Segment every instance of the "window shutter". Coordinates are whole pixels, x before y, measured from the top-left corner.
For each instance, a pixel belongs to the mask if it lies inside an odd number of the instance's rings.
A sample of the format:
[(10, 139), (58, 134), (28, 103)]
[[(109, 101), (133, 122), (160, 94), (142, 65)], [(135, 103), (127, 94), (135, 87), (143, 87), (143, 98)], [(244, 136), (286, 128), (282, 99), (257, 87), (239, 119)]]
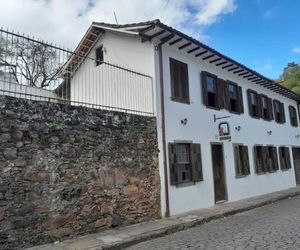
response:
[(180, 84), (183, 84), (182, 88), (182, 92), (180, 96), (184, 99), (184, 101), (188, 102), (190, 101), (189, 94), (189, 87), (188, 72), (188, 68), (187, 64), (183, 63), (182, 63), (178, 65), (180, 65), (181, 74), (182, 79), (179, 79), (183, 82)]
[(291, 160), (290, 159), (289, 148), (287, 147), (284, 148), (285, 159), (285, 163), (286, 169), (287, 169), (291, 168)]
[(263, 172), (267, 172), (270, 171), (269, 161), (268, 152), (268, 148), (266, 147), (262, 147), (262, 157), (263, 157), (262, 161), (263, 167), (262, 165)]
[(218, 97), (217, 97), (219, 101), (219, 108), (222, 109), (226, 107), (226, 103), (225, 94), (224, 92), (226, 91), (225, 81), (219, 78), (217, 80), (217, 86), (218, 94), (217, 92)]
[(278, 162), (277, 152), (276, 147), (272, 147), (272, 157), (274, 169), (276, 171), (279, 169)]
[(207, 106), (208, 106), (208, 100), (207, 85), (206, 81), (207, 75), (208, 74), (204, 71), (203, 70), (201, 74), (201, 78), (202, 94), (202, 100), (204, 105)]
[(269, 120), (273, 120), (274, 119), (273, 110), (272, 99), (270, 98), (269, 97), (267, 102), (268, 112)]
[(249, 89), (248, 88), (247, 93), (248, 104), (249, 112), (250, 116), (253, 116), (252, 108), (251, 105), (252, 107), (251, 96), (251, 90)]
[(170, 176), (170, 181), (171, 185), (176, 185), (178, 182), (178, 177), (176, 163), (176, 144), (174, 143), (169, 143), (169, 158)]
[(284, 154), (284, 150), (281, 146), (279, 149), (279, 156), (281, 169), (286, 169), (286, 165), (285, 167), (286, 164), (284, 156), (285, 152)]
[(257, 114), (258, 112), (258, 117), (262, 117), (262, 102), (260, 97), (261, 96), (256, 93), (257, 103), (257, 112), (258, 110)]
[(248, 147), (246, 146), (242, 146), (242, 150), (243, 158), (242, 156), (243, 162), (244, 175), (245, 174), (247, 175), (250, 174), (249, 156), (248, 151)]
[(292, 106), (290, 106), (288, 107), (289, 111), (290, 121), (291, 126), (294, 126), (293, 119), (292, 120), (293, 114), (293, 110)]
[(234, 145), (234, 157), (235, 163), (236, 175), (239, 176), (243, 174), (242, 170), (242, 166), (241, 157), (239, 151), (239, 145)]
[(262, 171), (262, 162), (258, 157), (257, 148), (255, 145), (254, 150), (254, 156), (256, 167), (256, 173), (261, 173)]
[(201, 148), (200, 144), (191, 144), (191, 151), (192, 175), (193, 181), (197, 182), (198, 181), (203, 181), (202, 164), (201, 152)]
[(175, 98), (176, 94), (175, 87), (176, 89), (176, 84), (178, 81), (178, 74), (176, 72), (176, 61), (174, 61), (171, 57), (170, 59), (170, 73), (171, 89), (171, 94), (172, 98)]
[(229, 85), (228, 81), (222, 80), (223, 82), (223, 87), (224, 85), (223, 92), (224, 108), (229, 111), (230, 109), (230, 105), (229, 90)]
[(284, 104), (282, 103), (280, 103), (280, 112), (281, 116), (280, 114), (281, 118), (281, 121), (279, 122), (284, 123), (286, 122), (285, 115)]
[(238, 112), (240, 113), (244, 113), (243, 100), (242, 89), (239, 85), (237, 88), (238, 100)]

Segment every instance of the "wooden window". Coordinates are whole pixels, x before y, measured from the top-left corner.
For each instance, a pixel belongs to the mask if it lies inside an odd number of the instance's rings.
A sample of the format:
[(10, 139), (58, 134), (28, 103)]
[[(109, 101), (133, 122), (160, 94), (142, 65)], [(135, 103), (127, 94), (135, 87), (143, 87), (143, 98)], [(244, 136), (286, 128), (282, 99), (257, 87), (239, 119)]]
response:
[(290, 169), (291, 167), (291, 161), (290, 157), (289, 148), (287, 147), (279, 147), (279, 157), (280, 161), (281, 169), (282, 170)]
[(258, 93), (250, 89), (248, 89), (247, 92), (248, 101), (249, 111), (250, 116), (254, 118), (259, 118), (261, 117), (260, 100)]
[(96, 51), (96, 66), (100, 65), (102, 64), (104, 60), (103, 47), (104, 46), (101, 46), (97, 48)]
[(269, 121), (273, 119), (273, 110), (272, 99), (267, 97), (266, 95), (260, 94), (260, 98), (261, 110), (261, 117), (265, 120)]
[(249, 175), (250, 173), (249, 160), (248, 151), (248, 147), (243, 145), (239, 145), (237, 144), (235, 145), (234, 146), (234, 155), (235, 163), (236, 177), (240, 177)]
[(189, 94), (189, 90), (188, 69), (188, 65), (182, 62), (176, 60), (172, 58), (170, 58), (170, 72), (171, 92), (171, 99), (178, 102), (185, 103), (190, 103)]
[(258, 174), (267, 172), (266, 171), (266, 167), (264, 163), (265, 155), (265, 151), (263, 146), (254, 146), (254, 158), (256, 169), (256, 173)]
[(189, 182), (197, 182), (203, 180), (202, 169), (201, 151), (200, 144), (182, 143), (169, 143), (169, 153), (170, 173), (171, 185), (176, 185)]
[(285, 117), (284, 104), (277, 100), (273, 100), (274, 113), (274, 117), (275, 121), (282, 124), (286, 122)]
[(217, 76), (214, 75), (203, 71), (202, 74), (202, 96), (204, 105), (205, 105), (210, 108), (220, 109), (220, 89)]
[(227, 88), (228, 90), (228, 94), (226, 94), (227, 91), (223, 93), (228, 97), (224, 100), (228, 102), (227, 106), (227, 110), (234, 113), (238, 113), (239, 114), (244, 112), (243, 105), (242, 88), (236, 84), (232, 82), (228, 81)]
[(296, 127), (298, 126), (297, 113), (296, 108), (292, 106), (289, 106), (289, 108), (290, 122), (292, 126)]
[(268, 171), (271, 172), (275, 172), (279, 169), (278, 164), (278, 160), (276, 147), (271, 146), (267, 146), (266, 148), (265, 146), (265, 157), (264, 162), (267, 167)]

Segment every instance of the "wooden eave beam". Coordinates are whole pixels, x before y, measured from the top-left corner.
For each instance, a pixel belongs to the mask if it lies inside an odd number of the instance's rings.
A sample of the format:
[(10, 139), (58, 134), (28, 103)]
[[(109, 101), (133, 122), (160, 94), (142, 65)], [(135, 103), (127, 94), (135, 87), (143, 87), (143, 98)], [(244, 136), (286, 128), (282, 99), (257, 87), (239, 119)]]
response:
[(219, 58), (209, 61), (210, 63), (214, 63), (219, 61), (223, 59), (222, 58)]
[(162, 30), (152, 35), (148, 36), (151, 41), (153, 38), (158, 36), (166, 32), (166, 30)]
[(167, 36), (166, 36), (159, 41), (161, 41), (161, 45), (167, 42), (175, 36), (175, 34), (171, 33), (173, 34), (171, 34)]
[(221, 68), (224, 69), (225, 69), (234, 65), (233, 63), (226, 65)]
[(209, 51), (206, 50), (204, 51), (203, 51), (195, 55), (195, 57), (198, 57), (207, 53)]
[(189, 54), (200, 49), (200, 47), (195, 47), (197, 48), (194, 48), (188, 51), (187, 53), (189, 53)]
[(228, 72), (235, 70), (239, 68), (240, 67), (236, 66), (227, 70), (230, 71)]
[(244, 71), (244, 69), (240, 69), (240, 70), (235, 71), (232, 73), (236, 74)]
[(180, 50), (189, 46), (193, 43), (190, 42), (188, 43), (187, 43), (177, 48)]
[(207, 56), (201, 59), (203, 60), (203, 61), (213, 57), (216, 55), (214, 54), (212, 54)]
[(170, 46), (175, 44), (183, 40), (183, 38), (179, 38), (169, 43)]
[(225, 61), (222, 61), (224, 62), (217, 63), (216, 66), (220, 66), (229, 62)]

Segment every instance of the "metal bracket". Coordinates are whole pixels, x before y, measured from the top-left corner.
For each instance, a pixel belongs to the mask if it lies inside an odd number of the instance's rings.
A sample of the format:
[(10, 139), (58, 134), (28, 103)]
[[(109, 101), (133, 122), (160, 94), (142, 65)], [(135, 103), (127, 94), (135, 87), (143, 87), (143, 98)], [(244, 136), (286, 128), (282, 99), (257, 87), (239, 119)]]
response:
[(230, 118), (231, 116), (215, 117), (217, 116), (214, 114), (214, 122), (216, 122), (218, 120)]

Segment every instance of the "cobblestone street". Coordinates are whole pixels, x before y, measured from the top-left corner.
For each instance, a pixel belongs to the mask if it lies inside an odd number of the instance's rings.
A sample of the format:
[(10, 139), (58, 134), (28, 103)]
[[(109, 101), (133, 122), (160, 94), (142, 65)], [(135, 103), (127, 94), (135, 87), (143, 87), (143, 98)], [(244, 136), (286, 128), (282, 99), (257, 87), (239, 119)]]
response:
[(155, 249), (206, 249), (231, 249), (295, 249), (300, 250), (300, 196), (281, 201), (226, 218), (214, 221), (180, 232), (176, 233), (160, 238), (144, 242), (128, 248), (128, 250)]

